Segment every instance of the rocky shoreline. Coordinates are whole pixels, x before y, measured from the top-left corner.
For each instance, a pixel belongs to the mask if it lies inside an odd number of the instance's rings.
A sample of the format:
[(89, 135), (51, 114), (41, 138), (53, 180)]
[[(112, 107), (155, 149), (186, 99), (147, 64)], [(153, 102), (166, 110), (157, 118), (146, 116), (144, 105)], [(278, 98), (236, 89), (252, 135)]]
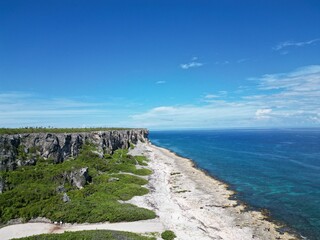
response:
[(147, 156), (150, 159), (149, 166), (154, 172), (150, 177), (149, 182), (150, 194), (139, 197), (134, 197), (130, 202), (137, 205), (154, 210), (164, 225), (164, 229), (170, 229), (174, 231), (179, 239), (225, 239), (229, 240), (234, 239), (260, 239), (264, 240), (275, 239), (281, 239), (285, 240), (294, 239), (299, 239), (299, 237), (291, 233), (279, 231), (282, 226), (270, 221), (263, 213), (258, 211), (248, 210), (244, 204), (240, 203), (236, 200), (230, 198), (234, 193), (227, 185), (196, 168), (191, 160), (178, 156), (166, 149), (155, 146), (151, 144), (140, 144), (133, 150), (138, 154)]

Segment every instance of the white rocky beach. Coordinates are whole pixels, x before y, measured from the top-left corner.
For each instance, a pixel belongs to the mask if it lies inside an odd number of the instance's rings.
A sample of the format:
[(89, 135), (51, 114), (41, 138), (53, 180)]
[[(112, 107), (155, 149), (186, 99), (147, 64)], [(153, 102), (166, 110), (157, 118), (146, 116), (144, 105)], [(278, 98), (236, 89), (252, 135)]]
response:
[(127, 202), (155, 211), (157, 215), (157, 219), (125, 223), (71, 224), (29, 223), (24, 224), (10, 225), (0, 229), (0, 235), (2, 240), (33, 235), (43, 233), (60, 233), (66, 231), (77, 231), (82, 230), (105, 229), (136, 232), (141, 233), (160, 232), (166, 230), (173, 230), (179, 240), (208, 239), (223, 239), (227, 240), (252, 239), (270, 240), (271, 239), (296, 239), (296, 237), (288, 233), (281, 233), (276, 230), (279, 226), (272, 222), (268, 221), (262, 213), (255, 211), (246, 211), (245, 206), (234, 200), (228, 198), (235, 193), (227, 189), (227, 185), (207, 175), (194, 167), (193, 162), (185, 158), (180, 157), (165, 149), (157, 147), (149, 143), (138, 143), (134, 149), (129, 152), (133, 155), (145, 155), (149, 160), (148, 167), (154, 172), (149, 177), (149, 182), (146, 187), (150, 190), (149, 194), (142, 196), (137, 196)]
[(177, 238), (182, 240), (187, 239), (224, 239), (228, 240), (251, 239), (296, 239), (296, 237), (287, 233), (280, 234), (277, 230), (278, 226), (267, 220), (265, 216), (260, 212), (254, 211), (244, 211), (245, 206), (237, 203), (237, 201), (228, 198), (235, 193), (227, 189), (227, 185), (207, 175), (202, 171), (195, 168), (193, 162), (188, 159), (180, 157), (164, 148), (157, 147), (151, 144), (138, 144), (134, 150), (133, 154), (145, 155), (150, 159), (149, 166), (153, 171), (149, 181), (150, 194), (139, 197), (134, 197), (130, 202), (142, 207), (153, 209), (157, 214), (165, 229), (173, 230), (177, 236)]

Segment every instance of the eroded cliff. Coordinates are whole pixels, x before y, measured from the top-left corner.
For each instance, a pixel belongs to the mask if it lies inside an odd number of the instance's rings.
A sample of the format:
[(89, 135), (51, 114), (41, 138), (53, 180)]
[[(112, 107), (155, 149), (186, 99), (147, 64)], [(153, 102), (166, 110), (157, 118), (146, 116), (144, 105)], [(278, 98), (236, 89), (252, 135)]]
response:
[(35, 133), (7, 135), (9, 134), (0, 135), (0, 170), (13, 170), (20, 166), (31, 165), (35, 165), (39, 158), (52, 160), (55, 163), (59, 163), (70, 157), (75, 157), (78, 155), (82, 145), (86, 142), (90, 142), (97, 146), (97, 154), (102, 155), (112, 153), (117, 149), (121, 149), (129, 148), (131, 143), (135, 144), (139, 141), (147, 141), (148, 134), (148, 130), (144, 129), (132, 129), (130, 130), (119, 130), (101, 131), (78, 133)]

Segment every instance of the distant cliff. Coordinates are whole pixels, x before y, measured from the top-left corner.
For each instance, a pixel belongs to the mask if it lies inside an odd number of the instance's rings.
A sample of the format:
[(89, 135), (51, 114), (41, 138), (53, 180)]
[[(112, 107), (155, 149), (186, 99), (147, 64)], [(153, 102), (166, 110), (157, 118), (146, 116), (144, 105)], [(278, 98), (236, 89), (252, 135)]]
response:
[(66, 158), (74, 157), (78, 155), (82, 145), (86, 142), (91, 142), (97, 146), (97, 153), (102, 155), (111, 153), (117, 149), (123, 148), (121, 149), (129, 148), (131, 143), (135, 144), (139, 141), (147, 141), (148, 135), (148, 130), (144, 129), (132, 129), (128, 130), (121, 130), (99, 131), (75, 133), (38, 133), (16, 134), (11, 135), (5, 134), (0, 135), (0, 170), (13, 170), (20, 166), (31, 165), (35, 165), (38, 158), (49, 159), (56, 163), (63, 162)]

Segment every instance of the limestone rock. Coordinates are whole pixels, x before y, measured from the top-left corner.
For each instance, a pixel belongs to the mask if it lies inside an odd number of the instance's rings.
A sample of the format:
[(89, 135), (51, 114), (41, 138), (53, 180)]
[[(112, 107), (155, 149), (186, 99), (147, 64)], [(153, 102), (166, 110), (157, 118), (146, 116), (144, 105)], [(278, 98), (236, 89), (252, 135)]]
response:
[(5, 188), (5, 181), (1, 176), (0, 178), (0, 194), (4, 192)]
[(21, 167), (19, 166), (23, 166), (36, 165), (36, 158), (29, 158), (31, 159), (23, 160), (18, 159), (16, 162), (16, 166)]
[(103, 150), (99, 150), (101, 151), (91, 151), (95, 154), (100, 158), (103, 158), (104, 156)]
[(120, 180), (121, 179), (114, 177), (110, 177), (112, 178), (108, 179), (108, 182), (115, 182)]
[(66, 191), (63, 185), (61, 185), (57, 187), (56, 190), (58, 193), (61, 193)]
[[(0, 135), (0, 170), (13, 170), (20, 166), (30, 165), (34, 165), (36, 161), (35, 155), (46, 159), (50, 159), (57, 163), (61, 163), (66, 159), (72, 157), (76, 157), (79, 153), (82, 146), (86, 141), (90, 142), (96, 145), (97, 149), (97, 153), (100, 157), (104, 154), (109, 154), (118, 149), (128, 149), (131, 143), (135, 144), (139, 141), (143, 142), (147, 141), (148, 134), (148, 130), (144, 129), (132, 129), (130, 130), (114, 130), (93, 132), (75, 133), (42, 133), (20, 134), (9, 135), (7, 134)], [(19, 157), (19, 151), (24, 153), (25, 160)]]
[(77, 187), (78, 189), (82, 189), (86, 183), (91, 181), (91, 177), (89, 176), (88, 167), (87, 167), (76, 170), (75, 170), (68, 174), (67, 175), (66, 177), (72, 185)]
[(63, 199), (63, 202), (67, 203), (65, 202), (70, 202), (71, 201), (68, 195), (66, 194), (68, 193), (64, 193), (63, 196), (62, 201)]

